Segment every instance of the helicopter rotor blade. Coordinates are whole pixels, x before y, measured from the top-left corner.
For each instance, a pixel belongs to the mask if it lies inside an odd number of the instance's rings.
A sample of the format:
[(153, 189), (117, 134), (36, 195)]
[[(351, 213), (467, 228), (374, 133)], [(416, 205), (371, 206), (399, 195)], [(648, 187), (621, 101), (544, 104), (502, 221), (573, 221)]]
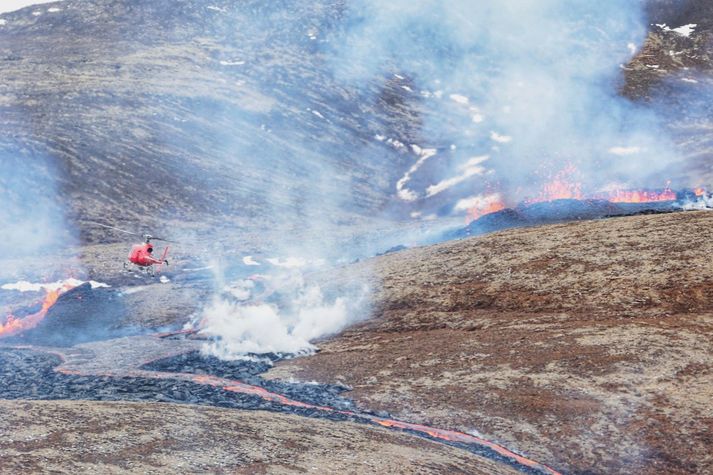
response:
[(152, 236), (151, 236), (150, 240), (155, 240), (160, 241), (177, 244), (179, 243), (176, 241), (166, 239), (158, 237)]
[(145, 239), (152, 240), (162, 241), (170, 243), (179, 244), (179, 242), (159, 237), (154, 236), (146, 233), (142, 234), (129, 231), (119, 228), (103, 224), (96, 222), (89, 222), (92, 224), (105, 228), (113, 230), (124, 233), (130, 235), (141, 237)]
[(127, 234), (136, 236), (143, 237), (144, 235), (137, 233), (118, 228), (111, 226), (110, 226), (95, 222), (91, 222), (91, 224), (92, 224), (109, 229), (110, 229)]

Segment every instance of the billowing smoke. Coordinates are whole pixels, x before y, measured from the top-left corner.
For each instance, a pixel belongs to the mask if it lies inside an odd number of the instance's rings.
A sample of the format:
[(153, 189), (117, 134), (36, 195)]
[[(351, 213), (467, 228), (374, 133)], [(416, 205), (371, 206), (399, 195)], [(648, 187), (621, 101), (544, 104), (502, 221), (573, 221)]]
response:
[(412, 150), (415, 162), (393, 189), (400, 199), (431, 211), (448, 206), (447, 212), (463, 212), (469, 202), (486, 205), (499, 198), (512, 202), (539, 197), (548, 182), (576, 183), (570, 195), (591, 195), (604, 190), (666, 186), (666, 177), (658, 174), (668, 165), (678, 160), (654, 113), (618, 95), (623, 79), (622, 68), (638, 51), (647, 33), (641, 2), (622, 0), (595, 2), (587, 0), (459, 0), (444, 2), (432, 0), (379, 2), (374, 0), (355, 0), (348, 3), (349, 25), (333, 42), (335, 68), (341, 79), (356, 85), (385, 78), (400, 84), (404, 95), (419, 108), (424, 117), (420, 144), (403, 144)]
[(288, 267), (269, 275), (254, 276), (250, 279), (224, 283), (222, 290), (201, 313), (199, 325), (203, 334), (214, 338), (204, 348), (205, 352), (224, 359), (241, 358), (248, 354), (276, 353), (281, 354), (305, 354), (317, 349), (312, 343), (315, 339), (336, 333), (367, 315), (368, 289), (362, 285), (351, 285), (350, 289), (343, 288), (335, 295), (326, 295), (319, 284), (306, 282), (302, 270)]
[[(21, 274), (26, 277), (29, 270), (24, 261), (34, 257), (47, 256), (75, 243), (73, 234), (66, 225), (64, 211), (59, 203), (56, 179), (56, 171), (49, 160), (42, 156), (25, 156), (31, 152), (14, 150), (10, 151), (0, 149), (0, 253), (5, 259), (1, 275), (5, 277), (15, 277)], [(42, 269), (50, 275), (52, 271), (51, 261), (47, 261)]]

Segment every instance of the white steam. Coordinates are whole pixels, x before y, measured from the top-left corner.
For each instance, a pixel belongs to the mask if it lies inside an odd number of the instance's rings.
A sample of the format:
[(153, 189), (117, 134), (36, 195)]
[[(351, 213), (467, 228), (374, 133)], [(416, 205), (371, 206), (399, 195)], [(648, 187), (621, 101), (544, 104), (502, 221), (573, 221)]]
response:
[[(566, 167), (575, 167), (585, 179), (584, 191), (596, 190), (606, 183), (621, 181), (645, 187), (665, 181), (656, 175), (678, 159), (655, 114), (617, 94), (623, 79), (621, 67), (643, 43), (647, 30), (641, 3), (622, 0), (595, 2), (588, 0), (459, 0), (444, 2), (433, 0), (395, 0), (390, 2), (355, 0), (349, 3), (349, 25), (334, 52), (335, 69), (341, 79), (359, 85), (394, 77), (394, 70), (421, 90), (423, 125), (419, 132), (430, 144), (454, 144), (449, 149), (440, 146), (435, 159), (420, 158), (395, 185), (398, 198), (428, 207), (431, 200), (448, 198), (454, 202), (492, 190), (516, 200), (537, 195), (545, 183)], [(491, 155), (486, 172), (467, 167), (469, 157)]]
[[(257, 291), (255, 281), (243, 280), (226, 285), (223, 293), (216, 295), (200, 317), (201, 334), (212, 337), (212, 341), (204, 346), (203, 351), (222, 359), (237, 359), (249, 354), (277, 353), (282, 354), (303, 354), (313, 352), (316, 348), (312, 342), (316, 339), (336, 333), (363, 316), (368, 291), (365, 287), (333, 298), (326, 298), (319, 285), (306, 285), (301, 273), (294, 272), (276, 276), (269, 280), (269, 287), (280, 287), (263, 292)], [(272, 296), (273, 292), (280, 295), (269, 303), (262, 300)]]

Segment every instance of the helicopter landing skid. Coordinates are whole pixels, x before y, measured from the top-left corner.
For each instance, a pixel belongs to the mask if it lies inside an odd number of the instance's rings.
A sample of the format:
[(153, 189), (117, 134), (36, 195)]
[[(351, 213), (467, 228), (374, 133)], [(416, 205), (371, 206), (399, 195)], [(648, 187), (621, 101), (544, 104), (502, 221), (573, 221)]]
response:
[(147, 266), (145, 267), (127, 263), (128, 262), (123, 262), (123, 269), (127, 272), (133, 274), (142, 274), (146, 275), (150, 277), (155, 277), (156, 273), (152, 266)]

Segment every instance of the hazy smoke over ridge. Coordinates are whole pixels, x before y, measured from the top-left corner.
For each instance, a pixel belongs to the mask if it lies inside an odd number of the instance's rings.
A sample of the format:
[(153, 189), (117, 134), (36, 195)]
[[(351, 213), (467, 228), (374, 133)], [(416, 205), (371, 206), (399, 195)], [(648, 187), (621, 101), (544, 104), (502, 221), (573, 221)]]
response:
[(403, 84), (404, 93), (420, 104), (425, 114), (421, 147), (437, 149), (431, 154), (415, 147), (416, 163), (396, 185), (396, 192), (403, 201), (428, 200), (445, 192), (473, 200), (481, 193), (504, 192), (511, 201), (537, 196), (545, 182), (561, 177), (582, 182), (587, 193), (609, 187), (663, 187), (665, 179), (654, 174), (677, 159), (668, 141), (661, 133), (656, 115), (616, 94), (622, 80), (621, 65), (628, 62), (642, 42), (646, 33), (641, 3), (622, 0), (595, 2), (584, 0), (500, 0), (436, 2), (431, 0), (382, 2), (359, 0), (349, 3), (350, 22), (334, 51), (335, 68), (341, 79), (357, 84), (386, 75), (411, 81)]
[[(73, 244), (73, 235), (66, 226), (63, 211), (58, 204), (56, 185), (53, 168), (49, 161), (40, 156), (29, 158), (18, 151), (0, 151), (0, 253), (6, 258), (22, 258), (54, 252), (59, 248)], [(8, 268), (5, 264), (2, 274), (11, 274), (15, 269)]]

